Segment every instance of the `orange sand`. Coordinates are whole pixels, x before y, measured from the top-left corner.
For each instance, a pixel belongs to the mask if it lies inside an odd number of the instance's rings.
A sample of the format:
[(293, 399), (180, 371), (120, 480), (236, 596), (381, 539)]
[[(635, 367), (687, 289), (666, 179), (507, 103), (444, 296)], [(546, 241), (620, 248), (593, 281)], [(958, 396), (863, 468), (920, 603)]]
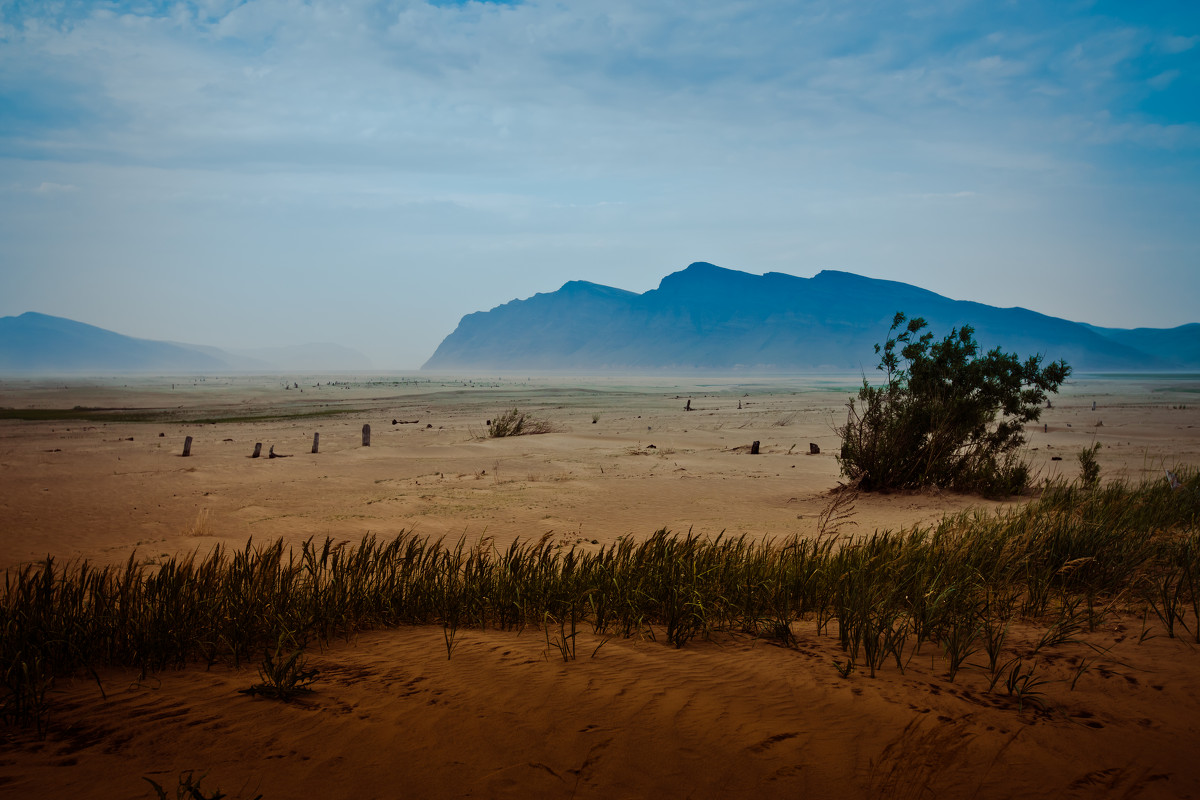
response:
[[(647, 797), (1200, 797), (1200, 768), (1193, 757), (1200, 717), (1198, 648), (1160, 635), (1143, 640), (1141, 618), (1114, 620), (1079, 644), (1059, 648), (1038, 667), (1050, 712), (1020, 711), (1004, 693), (988, 693), (983, 670), (968, 668), (951, 684), (940, 659), (917, 655), (906, 670), (838, 677), (836, 641), (799, 626), (800, 647), (794, 651), (730, 635), (677, 650), (661, 642), (612, 640), (579, 639), (578, 660), (565, 664), (540, 632), (463, 631), (449, 661), (440, 628), (370, 632), (312, 655), (321, 675), (314, 693), (288, 705), (235, 693), (258, 679), (254, 668), (202, 667), (151, 675), (105, 672), (103, 697), (92, 678), (58, 683), (52, 733), (42, 742), (27, 731), (3, 729), (0, 794), (13, 797), (153, 797), (146, 775), (173, 791), (179, 773), (191, 770), (233, 797)], [(662, 528), (773, 537), (812, 532), (838, 478), (835, 426), (856, 383), (854, 377), (749, 383), (646, 380), (515, 381), (331, 387), (313, 377), (285, 393), (281, 380), (240, 378), (171, 385), (170, 378), (58, 383), (0, 380), (0, 406), (160, 408), (190, 419), (351, 407), (361, 410), (343, 416), (209, 424), (0, 421), (0, 568), (52, 555), (111, 563), (254, 541), (393, 534), (403, 529), (450, 537), (535, 538), (549, 532), (565, 543), (593, 546)], [(1078, 449), (1099, 440), (1104, 477), (1153, 478), (1175, 463), (1200, 464), (1200, 406), (1184, 408), (1200, 388), (1197, 380), (1076, 380), (1030, 432), (1030, 457), (1045, 475), (1076, 475)], [(849, 532), (923, 524), (959, 510), (1000, 504), (949, 494), (861, 496)], [(502, 440), (480, 439), (487, 419), (514, 405), (556, 424), (557, 433)], [(248, 459), (256, 441), (292, 457)], [(363, 423), (372, 425), (372, 447), (359, 446)], [(194, 436), (191, 458), (179, 456), (186, 435)], [(1071, 689), (1069, 683), (1084, 662), (1092, 663)], [(319, 430), (320, 453), (308, 452)], [(747, 454), (756, 439), (764, 454)]]

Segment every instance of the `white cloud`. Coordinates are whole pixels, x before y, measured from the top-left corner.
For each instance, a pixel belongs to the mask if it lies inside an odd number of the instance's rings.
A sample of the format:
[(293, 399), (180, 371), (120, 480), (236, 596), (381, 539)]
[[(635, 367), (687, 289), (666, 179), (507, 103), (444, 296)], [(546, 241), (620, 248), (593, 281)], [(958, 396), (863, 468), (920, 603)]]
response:
[(1187, 36), (1167, 35), (1162, 38), (1160, 46), (1163, 51), (1170, 54), (1177, 54), (1189, 51), (1198, 44), (1200, 44), (1200, 35)]
[(72, 185), (44, 181), (32, 190), (34, 193), (46, 195), (52, 194), (76, 192), (78, 188)]
[(1161, 91), (1169, 87), (1174, 81), (1180, 77), (1181, 73), (1179, 69), (1171, 69), (1162, 72), (1150, 78), (1147, 82), (1149, 86), (1157, 91)]

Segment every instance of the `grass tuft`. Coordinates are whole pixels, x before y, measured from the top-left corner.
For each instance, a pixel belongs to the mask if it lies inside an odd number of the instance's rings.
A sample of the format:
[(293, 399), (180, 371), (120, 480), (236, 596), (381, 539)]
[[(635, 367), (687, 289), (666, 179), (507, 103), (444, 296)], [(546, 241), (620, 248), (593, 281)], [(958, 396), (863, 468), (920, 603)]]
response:
[[(185, 772), (179, 776), (174, 795), (175, 800), (222, 800), (228, 796), (217, 789), (205, 790), (201, 785), (206, 775), (195, 778), (193, 772)], [(158, 800), (169, 800), (170, 796), (164, 787), (149, 777), (143, 777), (153, 790)], [(257, 793), (252, 800), (262, 800), (262, 795)]]
[(496, 438), (549, 433), (553, 431), (553, 427), (548, 421), (535, 419), (515, 408), (510, 411), (503, 412), (488, 423), (488, 438)]

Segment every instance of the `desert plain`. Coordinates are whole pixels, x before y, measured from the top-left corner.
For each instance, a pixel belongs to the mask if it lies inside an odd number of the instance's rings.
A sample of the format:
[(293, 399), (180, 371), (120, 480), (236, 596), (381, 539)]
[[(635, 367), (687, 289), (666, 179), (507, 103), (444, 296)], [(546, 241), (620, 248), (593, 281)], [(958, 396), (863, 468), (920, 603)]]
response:
[[(840, 675), (838, 639), (797, 622), (792, 648), (728, 630), (675, 647), (655, 636), (602, 638), (579, 633), (579, 658), (564, 662), (540, 630), (463, 629), (449, 659), (442, 628), (419, 626), (364, 631), (312, 650), (309, 663), (321, 672), (311, 692), (286, 703), (238, 692), (258, 679), (253, 666), (197, 665), (147, 674), (112, 668), (55, 682), (48, 731), (1, 727), (0, 796), (154, 798), (149, 778), (173, 791), (179, 776), (189, 772), (230, 797), (914, 797), (1200, 797), (1200, 650), (1186, 631), (1169, 638), (1154, 617), (1112, 614), (1098, 627), (1039, 659), (1043, 703), (1021, 707), (990, 689), (983, 670), (966, 667), (951, 680), (937, 655), (915, 657), (905, 669)], [(817, 535), (840, 481), (837, 428), (861, 379), (853, 375), (712, 378), (332, 375), (1, 379), (0, 397), (0, 567), (12, 571), (48, 557), (110, 565), (282, 541), (387, 539), (406, 531), (497, 547), (546, 537), (564, 549), (595, 550), (660, 530), (772, 540)], [(1039, 481), (1077, 478), (1079, 450), (1098, 442), (1102, 480), (1165, 480), (1165, 469), (1200, 466), (1200, 375), (1076, 375), (1028, 430), (1027, 456)], [(934, 491), (859, 495), (838, 526), (842, 537), (929, 525), (958, 512), (1001, 513), (1031, 498), (992, 499)], [(487, 422), (513, 407), (549, 424), (549, 434), (488, 439)]]

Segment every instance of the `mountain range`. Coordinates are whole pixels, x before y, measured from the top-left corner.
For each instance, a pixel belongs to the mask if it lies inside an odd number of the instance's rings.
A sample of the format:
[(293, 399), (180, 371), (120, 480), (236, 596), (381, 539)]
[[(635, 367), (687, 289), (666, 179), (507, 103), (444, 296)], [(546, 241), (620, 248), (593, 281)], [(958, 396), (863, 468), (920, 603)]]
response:
[[(1076, 371), (1200, 371), (1200, 323), (1165, 329), (1120, 329), (1064, 320), (1020, 308), (1000, 308), (976, 302), (954, 300), (915, 286), (826, 269), (809, 279), (780, 273), (757, 275), (698, 262), (663, 278), (658, 288), (641, 294), (584, 281), (570, 281), (557, 290), (464, 316), (421, 369), (457, 371), (719, 372), (870, 371), (877, 362), (873, 346), (883, 341), (896, 311), (925, 318), (936, 337), (970, 324), (981, 346), (1068, 362)], [(135, 338), (60, 317), (30, 312), (0, 319), (0, 373), (198, 373), (351, 370), (371, 369), (370, 361), (358, 351), (332, 344), (236, 350)]]
[(1170, 329), (1116, 329), (1069, 321), (1019, 308), (1000, 308), (976, 302), (954, 300), (906, 283), (874, 279), (827, 269), (808, 279), (774, 272), (759, 276), (700, 262), (665, 277), (657, 288), (640, 294), (584, 281), (570, 281), (557, 290), (466, 315), (423, 366), (425, 370), (758, 371), (872, 370), (877, 362), (873, 346), (884, 341), (895, 312), (925, 318), (936, 337), (970, 324), (983, 350), (998, 346), (1023, 357), (1036, 353), (1051, 361), (1064, 359), (1078, 371), (1176, 371), (1200, 369), (1200, 324), (1193, 323)]
[(136, 373), (140, 372), (185, 373), (259, 372), (370, 369), (370, 361), (358, 351), (332, 344), (311, 344), (286, 347), (231, 351), (205, 346), (134, 338), (73, 320), (28, 311), (18, 316), (0, 317), (0, 373)]

